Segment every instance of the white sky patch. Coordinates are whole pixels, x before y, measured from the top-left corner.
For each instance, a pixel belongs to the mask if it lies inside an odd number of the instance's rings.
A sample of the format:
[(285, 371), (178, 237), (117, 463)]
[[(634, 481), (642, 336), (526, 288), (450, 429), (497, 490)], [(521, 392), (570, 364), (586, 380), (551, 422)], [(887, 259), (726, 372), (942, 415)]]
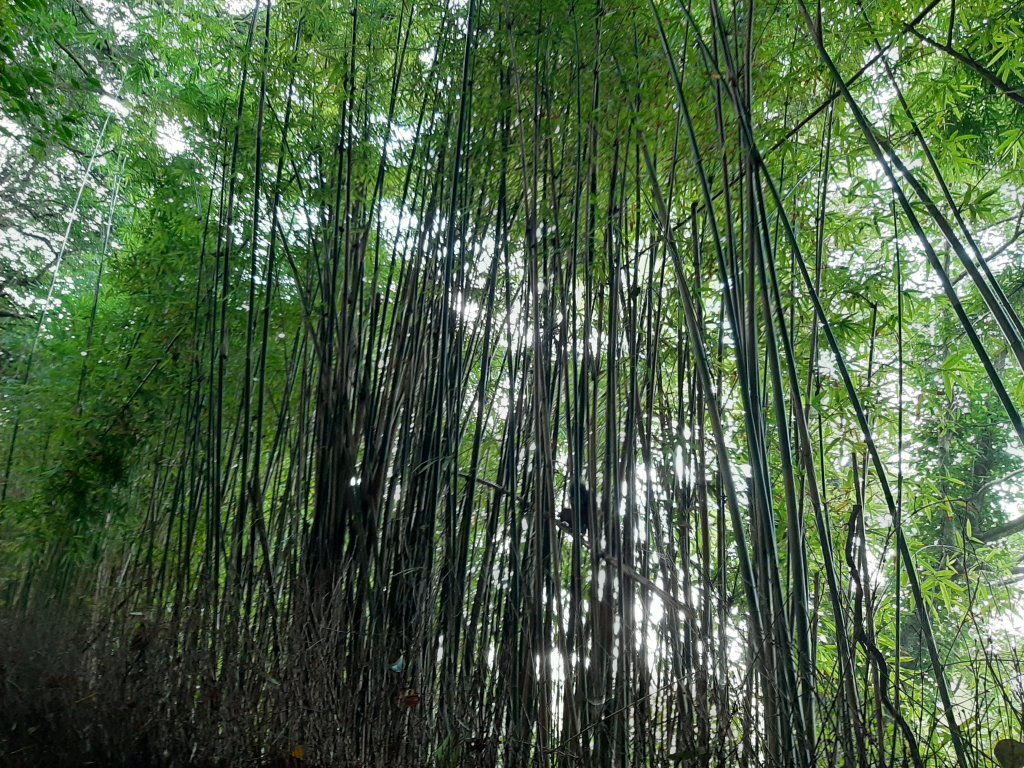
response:
[(3, 133), (0, 133), (0, 160), (4, 159), (16, 145), (14, 137), (21, 137), (23, 133), (22, 129), (15, 123), (0, 115), (0, 129)]
[(104, 93), (100, 98), (100, 102), (119, 118), (124, 118), (130, 114), (130, 109), (121, 101), (108, 93)]
[(1012, 638), (1020, 638), (1024, 633), (1024, 599), (1021, 595), (1019, 586), (1015, 586), (1010, 588), (1013, 593), (1015, 605), (1010, 609), (990, 619), (988, 625), (989, 629), (997, 633), (1003, 633)]
[[(256, 6), (255, 0), (222, 0), (222, 6), (229, 14), (236, 15), (251, 13)], [(266, 0), (260, 3), (262, 8), (265, 4)]]
[(111, 0), (90, 0), (90, 7), (97, 21), (101, 24), (109, 24), (117, 35), (117, 39), (121, 44), (129, 43), (137, 37), (138, 32), (133, 25), (137, 22), (138, 17), (134, 10), (126, 7), (121, 3), (111, 2)]
[(188, 148), (183, 129), (177, 121), (164, 120), (157, 129), (157, 144), (163, 149), (165, 153), (171, 156), (175, 156), (183, 154)]

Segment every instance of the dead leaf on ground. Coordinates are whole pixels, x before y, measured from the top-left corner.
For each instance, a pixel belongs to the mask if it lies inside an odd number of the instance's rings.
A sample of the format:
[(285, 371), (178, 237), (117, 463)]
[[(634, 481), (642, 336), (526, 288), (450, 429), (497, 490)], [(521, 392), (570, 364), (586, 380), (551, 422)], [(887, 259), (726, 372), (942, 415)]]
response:
[(398, 699), (398, 704), (401, 709), (411, 709), (419, 706), (421, 699), (420, 695), (415, 688), (407, 688), (402, 691)]

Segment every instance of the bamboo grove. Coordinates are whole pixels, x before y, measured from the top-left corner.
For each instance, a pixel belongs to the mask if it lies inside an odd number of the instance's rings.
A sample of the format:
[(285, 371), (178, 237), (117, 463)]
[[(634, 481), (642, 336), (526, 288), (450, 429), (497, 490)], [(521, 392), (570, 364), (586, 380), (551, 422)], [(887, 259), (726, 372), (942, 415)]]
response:
[[(1017, 3), (769, 0), (415, 0), (81, 3), (17, 3), (0, 13), (5, 212), (0, 597), (6, 628), (63, 622), (76, 670), (38, 687), (82, 716), (85, 743), (113, 765), (248, 765), (292, 749), (291, 764), (366, 766), (990, 766), (992, 743), (1024, 729), (1019, 639), (1024, 378), (1022, 207), (1024, 203), (1024, 11)], [(44, 754), (12, 714), (4, 722), (10, 760)], [(13, 650), (2, 666), (7, 704), (35, 695), (15, 681)]]

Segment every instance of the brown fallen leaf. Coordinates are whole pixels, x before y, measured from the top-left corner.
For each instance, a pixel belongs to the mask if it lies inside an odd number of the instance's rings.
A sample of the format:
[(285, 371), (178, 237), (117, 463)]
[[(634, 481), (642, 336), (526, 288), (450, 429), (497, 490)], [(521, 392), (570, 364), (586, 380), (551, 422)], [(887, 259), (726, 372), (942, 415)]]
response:
[(301, 746), (296, 746), (288, 752), (281, 752), (272, 757), (266, 762), (262, 764), (262, 768), (301, 768), (306, 765), (304, 760), (305, 756), (305, 749)]
[(1024, 744), (1014, 739), (1002, 739), (995, 744), (993, 751), (995, 757), (1001, 768), (1024, 768)]
[(398, 699), (398, 704), (401, 709), (411, 709), (416, 707), (420, 704), (421, 698), (418, 692), (413, 688), (406, 688), (401, 693)]

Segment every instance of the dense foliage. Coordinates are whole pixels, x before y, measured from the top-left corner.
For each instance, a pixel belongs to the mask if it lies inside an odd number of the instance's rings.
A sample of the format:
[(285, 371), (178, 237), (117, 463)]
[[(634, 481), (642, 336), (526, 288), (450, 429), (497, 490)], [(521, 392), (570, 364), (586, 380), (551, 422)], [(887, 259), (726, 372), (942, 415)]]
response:
[(1024, 510), (1024, 240), (1024, 6), (992, 0), (690, 3), (683, 0), (356, 0), (349, 2), (17, 0), (0, 8), (0, 605), (7, 650), (0, 659), (0, 755), (12, 764), (76, 763), (81, 753), (111, 765), (250, 764), (284, 754), (283, 763), (363, 766), (988, 765), (996, 739), (1022, 736), (1024, 705), (1019, 648)]

